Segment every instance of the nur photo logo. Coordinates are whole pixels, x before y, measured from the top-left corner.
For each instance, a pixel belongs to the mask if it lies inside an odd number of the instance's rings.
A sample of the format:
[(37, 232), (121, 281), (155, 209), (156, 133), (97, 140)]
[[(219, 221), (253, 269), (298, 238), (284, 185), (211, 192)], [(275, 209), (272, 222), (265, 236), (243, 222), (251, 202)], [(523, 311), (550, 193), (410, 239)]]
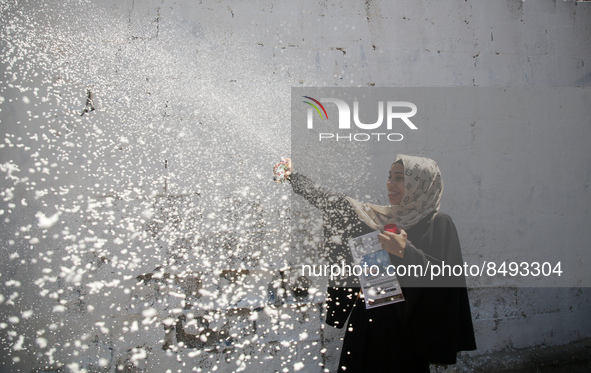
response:
[[(344, 100), (337, 98), (321, 98), (318, 100), (309, 96), (301, 96), (307, 100), (301, 101), (307, 105), (307, 129), (314, 129), (314, 112), (316, 112), (321, 120), (329, 121), (328, 113), (323, 103), (330, 103), (335, 104), (338, 112), (338, 130), (342, 131), (351, 129), (351, 118), (358, 129), (367, 131), (383, 129), (384, 119), (386, 123), (385, 130), (392, 130), (394, 122), (398, 120), (412, 130), (418, 130), (417, 126), (409, 119), (416, 115), (418, 111), (417, 107), (414, 103), (406, 101), (379, 101), (371, 104), (377, 104), (377, 120), (372, 123), (365, 123), (360, 120), (360, 105), (358, 100), (353, 100), (353, 110), (351, 110), (351, 106)], [(378, 132), (369, 132), (349, 133), (345, 134), (334, 132), (323, 132), (319, 134), (319, 141), (327, 140), (346, 141), (368, 141), (373, 138), (379, 141), (383, 139), (390, 141), (400, 141), (404, 138), (402, 134), (398, 133)]]

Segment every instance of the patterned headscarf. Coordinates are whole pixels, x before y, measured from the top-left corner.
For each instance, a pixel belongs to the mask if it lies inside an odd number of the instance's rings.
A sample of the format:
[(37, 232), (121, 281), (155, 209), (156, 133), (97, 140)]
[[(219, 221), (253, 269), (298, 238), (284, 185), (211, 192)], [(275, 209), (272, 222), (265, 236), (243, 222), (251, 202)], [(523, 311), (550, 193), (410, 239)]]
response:
[(394, 162), (401, 160), (404, 167), (405, 181), (404, 179), (405, 188), (402, 202), (398, 205), (381, 206), (363, 203), (348, 197), (347, 198), (352, 204), (359, 218), (372, 228), (377, 230), (382, 228), (385, 224), (394, 223), (404, 230), (410, 228), (432, 213), (439, 210), (443, 187), (443, 183), (440, 170), (435, 161), (429, 158), (410, 156), (399, 154)]

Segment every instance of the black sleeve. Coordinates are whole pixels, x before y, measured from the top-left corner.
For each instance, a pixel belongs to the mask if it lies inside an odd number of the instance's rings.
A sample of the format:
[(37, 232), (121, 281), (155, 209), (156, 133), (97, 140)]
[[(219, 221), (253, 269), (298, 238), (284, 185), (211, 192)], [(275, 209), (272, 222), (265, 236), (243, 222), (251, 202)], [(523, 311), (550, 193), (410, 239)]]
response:
[(331, 191), (321, 187), (317, 184), (307, 177), (295, 171), (291, 176), (291, 184), (293, 191), (303, 197), (313, 206), (323, 211), (334, 208), (338, 202), (343, 200), (346, 197), (342, 194)]
[(341, 193), (334, 192), (320, 186), (307, 177), (296, 172), (292, 174), (291, 179), (292, 188), (295, 193), (302, 196), (313, 206), (317, 208), (322, 212), (324, 220), (324, 234), (326, 238), (338, 236), (345, 241), (350, 237), (356, 236), (362, 233), (368, 233), (368, 227), (359, 220), (352, 205), (345, 195)]
[(428, 231), (428, 234), (425, 240), (425, 246), (430, 249), (426, 252), (426, 256), (429, 262), (438, 266), (445, 266), (452, 269), (452, 271), (445, 271), (440, 278), (440, 283), (434, 284), (433, 285), (448, 287), (466, 287), (464, 275), (456, 276), (452, 274), (454, 267), (463, 266), (463, 262), (458, 234), (452, 219), (449, 215), (442, 213), (438, 213), (434, 219), (432, 229)]
[(415, 264), (423, 266), (427, 265), (428, 261), (427, 257), (423, 251), (415, 247), (413, 243), (408, 239), (404, 251), (404, 258), (403, 260), (404, 264)]
[(465, 281), (463, 276), (449, 276), (450, 270), (446, 271), (446, 276), (439, 274), (431, 279), (430, 272), (433, 266), (451, 268), (455, 265), (463, 265), (459, 240), (454, 223), (449, 215), (442, 213), (438, 213), (434, 218), (430, 227), (424, 237), (415, 244), (409, 238), (404, 251), (404, 259), (391, 254), (391, 262), (396, 265), (415, 266), (421, 266), (422, 270), (422, 275), (419, 279), (415, 276), (416, 272), (412, 271), (412, 275), (400, 276), (402, 285), (414, 287), (423, 286), (443, 286), (448, 287), (465, 286)]
[(444, 213), (439, 213), (434, 217), (432, 229), (428, 232), (429, 236), (427, 238), (430, 250), (427, 254), (431, 258), (437, 261), (444, 261), (456, 264), (462, 264), (462, 259), (459, 239), (455, 225), (450, 216)]
[[(397, 267), (400, 266), (405, 266), (407, 270), (403, 274), (397, 271), (397, 277), (402, 287), (419, 287), (424, 285), (424, 278), (416, 277), (417, 272), (421, 274), (425, 272), (429, 261), (428, 257), (422, 249), (416, 247), (410, 239), (408, 239), (405, 246), (403, 259), (393, 254), (389, 254), (391, 263)], [(416, 265), (419, 269), (409, 269)]]

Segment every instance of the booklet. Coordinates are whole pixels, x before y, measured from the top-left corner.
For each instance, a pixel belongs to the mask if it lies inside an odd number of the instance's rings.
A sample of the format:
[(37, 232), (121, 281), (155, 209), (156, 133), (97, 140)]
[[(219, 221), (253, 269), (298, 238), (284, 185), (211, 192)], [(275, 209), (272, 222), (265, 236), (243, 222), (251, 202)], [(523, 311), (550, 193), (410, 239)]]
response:
[(391, 264), (389, 253), (382, 248), (378, 238), (379, 230), (371, 233), (350, 239), (348, 243), (353, 257), (354, 265), (359, 266), (362, 270), (359, 280), (365, 300), (366, 308), (368, 309), (399, 302), (404, 301), (404, 297), (398, 279), (392, 271), (392, 275), (388, 275), (388, 268)]

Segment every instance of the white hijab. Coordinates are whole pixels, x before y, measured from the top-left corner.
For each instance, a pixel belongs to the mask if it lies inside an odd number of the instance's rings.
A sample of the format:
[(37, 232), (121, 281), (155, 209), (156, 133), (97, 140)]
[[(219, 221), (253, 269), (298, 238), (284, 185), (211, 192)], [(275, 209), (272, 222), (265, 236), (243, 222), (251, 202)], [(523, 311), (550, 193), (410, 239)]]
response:
[(382, 206), (364, 203), (347, 197), (360, 219), (373, 229), (377, 230), (390, 223), (396, 224), (403, 229), (410, 228), (432, 213), (439, 210), (443, 187), (443, 183), (440, 170), (435, 161), (429, 158), (410, 156), (399, 154), (394, 162), (401, 160), (404, 167), (405, 178), (404, 182), (405, 186), (404, 195), (400, 205), (394, 205)]

